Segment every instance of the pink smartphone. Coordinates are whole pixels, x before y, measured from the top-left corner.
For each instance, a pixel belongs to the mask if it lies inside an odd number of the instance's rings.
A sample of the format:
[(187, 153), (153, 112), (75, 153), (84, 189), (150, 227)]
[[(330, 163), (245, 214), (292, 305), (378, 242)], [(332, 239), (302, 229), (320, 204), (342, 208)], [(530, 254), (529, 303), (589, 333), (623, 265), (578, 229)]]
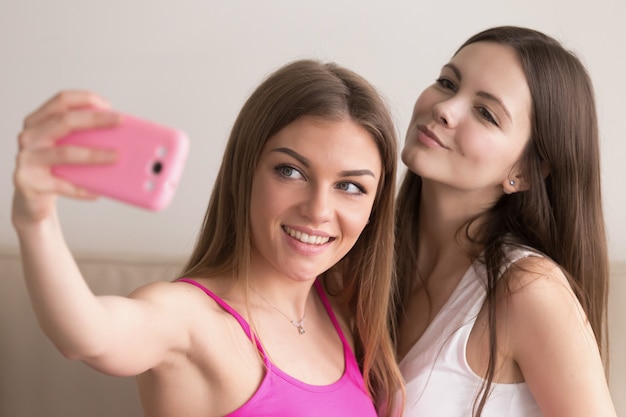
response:
[(120, 124), (112, 128), (93, 129), (74, 132), (56, 142), (56, 146), (71, 145), (115, 149), (118, 154), (117, 163), (108, 165), (59, 165), (52, 167), (53, 174), (91, 191), (123, 202), (154, 211), (164, 209), (172, 199), (183, 171), (188, 152), (189, 142), (185, 133), (181, 131), (128, 115), (122, 114), (122, 120)]

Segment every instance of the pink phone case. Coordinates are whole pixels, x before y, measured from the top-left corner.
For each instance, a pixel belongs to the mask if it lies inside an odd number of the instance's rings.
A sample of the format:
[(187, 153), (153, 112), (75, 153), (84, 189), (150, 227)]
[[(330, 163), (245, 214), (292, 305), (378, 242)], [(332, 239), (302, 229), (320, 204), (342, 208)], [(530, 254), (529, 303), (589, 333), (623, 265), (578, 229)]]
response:
[(59, 165), (52, 167), (53, 174), (91, 191), (124, 202), (147, 209), (156, 211), (165, 208), (172, 199), (181, 176), (188, 153), (189, 143), (186, 135), (181, 131), (128, 115), (122, 115), (122, 123), (113, 128), (95, 129), (75, 132), (57, 141), (57, 146), (70, 145), (115, 149), (118, 153), (118, 160), (115, 164), (105, 165)]

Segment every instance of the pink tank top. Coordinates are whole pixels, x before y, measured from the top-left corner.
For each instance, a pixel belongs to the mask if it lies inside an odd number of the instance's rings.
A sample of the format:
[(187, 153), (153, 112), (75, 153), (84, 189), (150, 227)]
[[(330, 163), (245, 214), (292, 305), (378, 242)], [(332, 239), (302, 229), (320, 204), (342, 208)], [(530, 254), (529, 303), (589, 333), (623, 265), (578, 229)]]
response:
[[(267, 371), (263, 380), (254, 395), (244, 404), (226, 417), (290, 417), (294, 416), (303, 417), (376, 417), (377, 413), (371, 399), (365, 389), (362, 376), (354, 355), (339, 325), (320, 282), (316, 280), (315, 287), (332, 322), (342, 342), (344, 349), (345, 368), (342, 377), (335, 383), (323, 386), (310, 385), (300, 381), (288, 375), (272, 364), (255, 334), (254, 341), (262, 356)], [(248, 337), (252, 338), (250, 327), (243, 317), (219, 297), (200, 284), (190, 279), (183, 278), (179, 280), (194, 285), (202, 290), (237, 320)]]

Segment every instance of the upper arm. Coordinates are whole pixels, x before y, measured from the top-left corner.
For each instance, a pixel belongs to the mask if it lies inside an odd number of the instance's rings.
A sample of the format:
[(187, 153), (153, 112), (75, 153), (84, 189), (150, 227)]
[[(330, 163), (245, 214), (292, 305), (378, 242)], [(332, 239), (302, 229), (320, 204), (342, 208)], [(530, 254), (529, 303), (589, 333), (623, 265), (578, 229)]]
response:
[(611, 401), (600, 353), (592, 329), (582, 308), (561, 270), (549, 260), (544, 258), (528, 258), (521, 261), (521, 268), (515, 268), (510, 277), (510, 291), (504, 304), (511, 352), (537, 402), (545, 416), (614, 416), (615, 412)]
[(185, 352), (190, 347), (192, 326), (191, 322), (194, 294), (180, 284), (165, 282), (155, 282), (139, 288), (131, 293), (128, 297), (108, 296), (98, 297), (108, 318), (102, 330), (103, 338), (97, 349), (90, 356), (79, 359), (101, 372), (122, 376), (136, 375), (156, 366), (167, 359), (168, 355)]

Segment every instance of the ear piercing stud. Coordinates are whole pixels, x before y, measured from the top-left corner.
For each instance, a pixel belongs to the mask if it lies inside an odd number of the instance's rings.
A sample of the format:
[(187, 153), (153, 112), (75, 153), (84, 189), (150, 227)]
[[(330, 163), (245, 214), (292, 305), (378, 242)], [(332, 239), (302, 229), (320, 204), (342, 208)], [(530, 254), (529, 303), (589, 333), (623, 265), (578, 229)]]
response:
[(509, 183), (511, 186), (515, 186), (516, 182), (513, 180), (511, 179), (510, 178)]

